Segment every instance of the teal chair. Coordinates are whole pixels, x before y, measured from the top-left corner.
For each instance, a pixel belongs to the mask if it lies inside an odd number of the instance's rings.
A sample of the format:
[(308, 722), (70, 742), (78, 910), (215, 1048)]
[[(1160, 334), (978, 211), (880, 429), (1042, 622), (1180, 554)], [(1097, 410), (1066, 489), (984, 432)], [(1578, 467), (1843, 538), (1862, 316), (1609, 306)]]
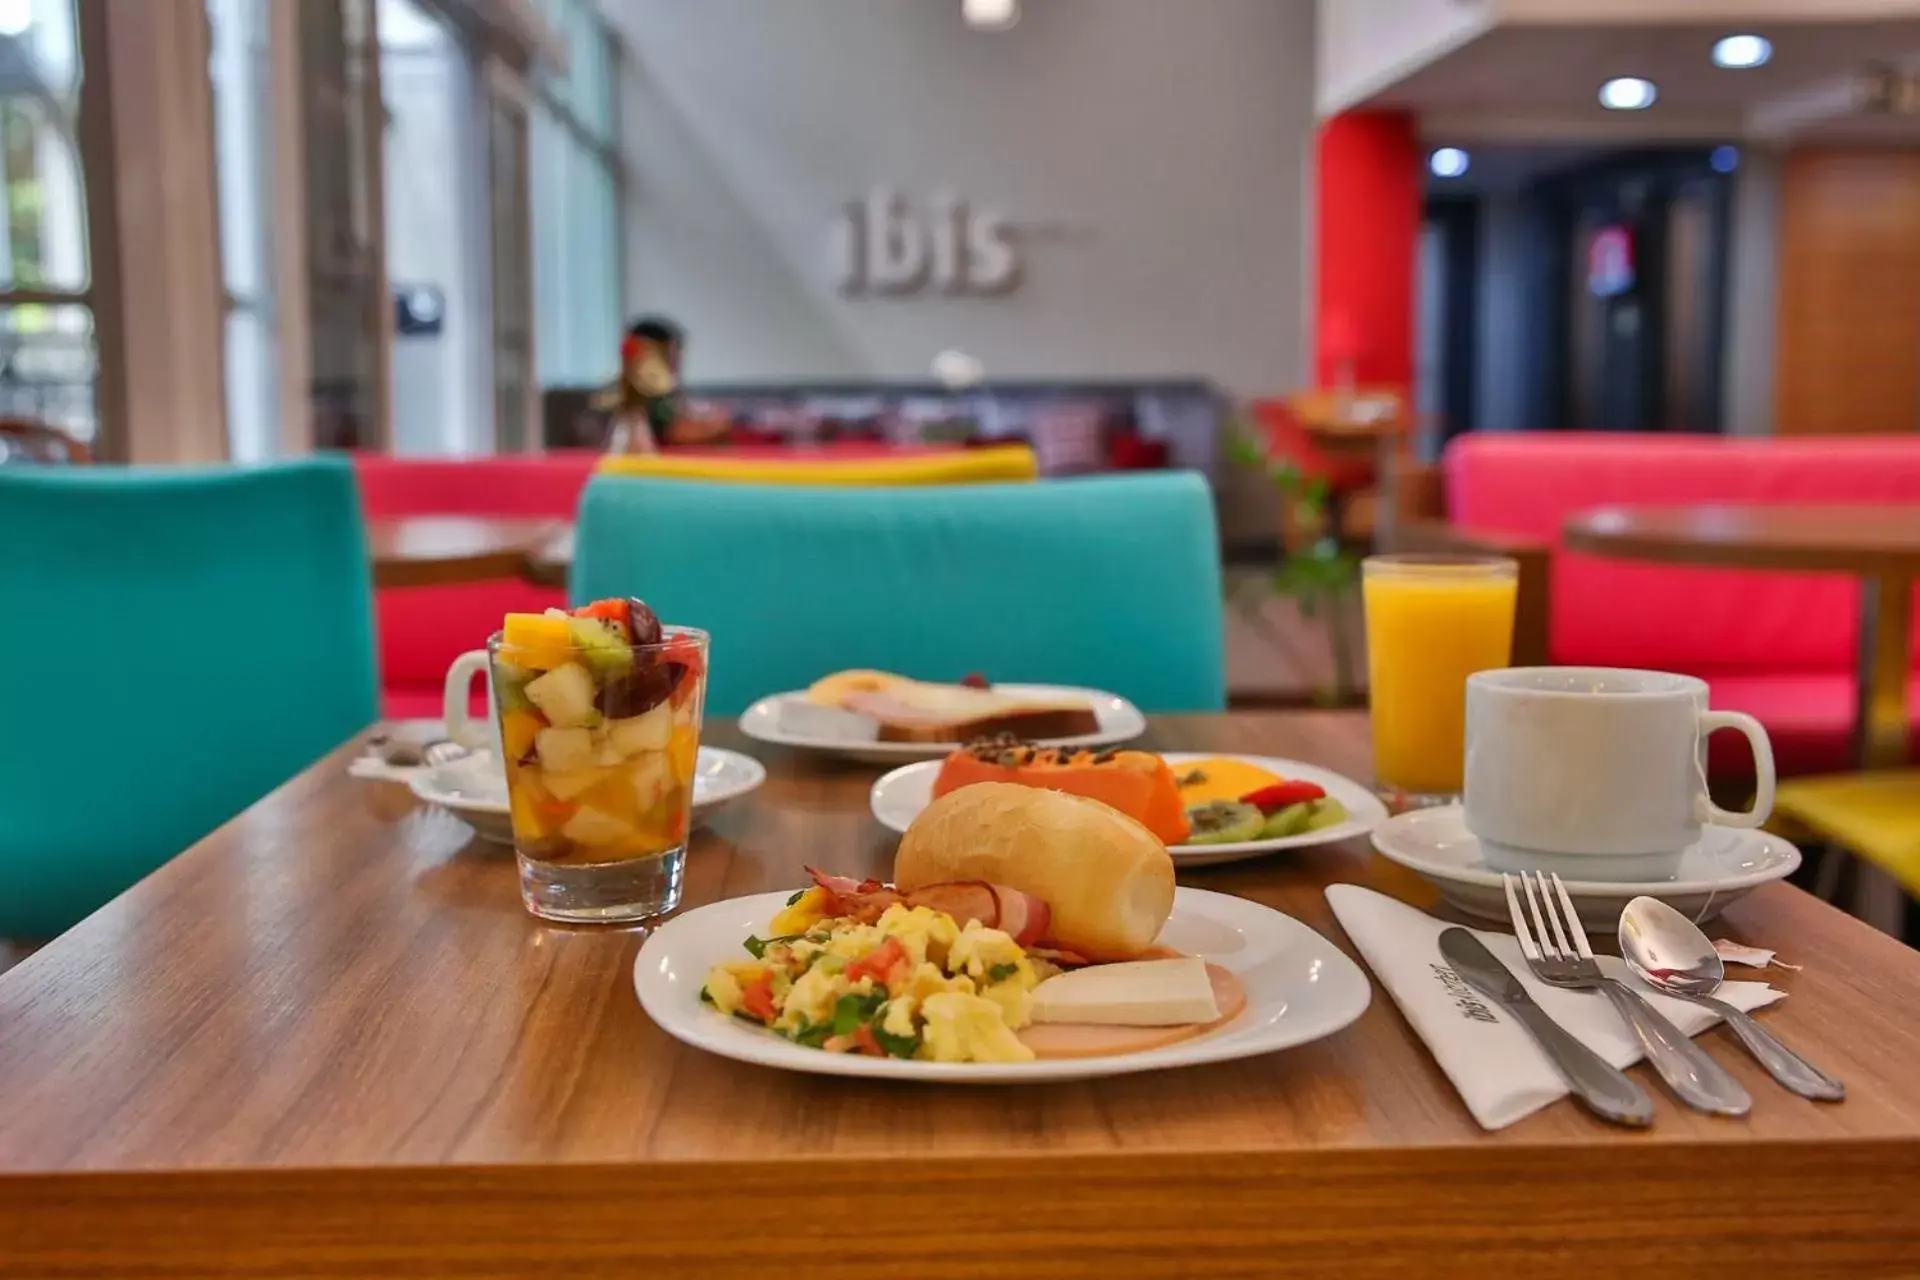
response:
[(1224, 705), (1221, 569), (1211, 491), (1197, 473), (1158, 473), (1022, 484), (897, 488), (764, 486), (600, 475), (591, 480), (582, 499), (572, 586), (576, 599), (640, 595), (667, 621), (702, 627), (713, 637), (708, 712), (731, 717), (767, 693), (799, 688), (837, 669), (871, 667), (942, 681), (979, 671), (992, 680), (1079, 684), (1119, 692), (1149, 711), (1217, 711)]
[[(323, 459), (257, 469), (0, 468), (0, 672), (7, 689), (0, 753), (0, 937), (44, 938), (65, 929), (375, 719), (377, 698), (368, 553), (355, 480), (345, 459)], [(234, 910), (235, 902), (209, 901), (208, 913)]]

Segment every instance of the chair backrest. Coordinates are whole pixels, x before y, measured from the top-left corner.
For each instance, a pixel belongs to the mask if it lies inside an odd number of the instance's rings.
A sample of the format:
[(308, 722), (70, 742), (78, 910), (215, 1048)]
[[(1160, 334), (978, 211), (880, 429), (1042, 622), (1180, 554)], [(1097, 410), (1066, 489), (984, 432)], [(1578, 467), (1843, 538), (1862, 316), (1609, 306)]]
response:
[(903, 451), (876, 456), (845, 458), (796, 450), (782, 457), (750, 456), (730, 457), (721, 452), (607, 455), (597, 468), (599, 474), (655, 477), (758, 484), (832, 486), (896, 486), (1008, 482), (1037, 479), (1039, 469), (1035, 451), (1024, 445), (996, 445), (976, 448)]
[[(0, 667), (8, 681), (6, 733), (0, 736), (0, 936), (45, 936), (66, 928), (371, 721), (376, 699), (367, 544), (351, 469), (337, 457), (256, 469), (11, 468), (0, 472)], [(238, 910), (247, 886), (235, 885), (236, 901), (207, 904), (208, 911)]]
[[(598, 450), (568, 449), (537, 455), (506, 455), (478, 458), (421, 458), (362, 453), (351, 455), (367, 516), (374, 520), (413, 516), (454, 515), (573, 519), (585, 484), (602, 455)], [(452, 661), (463, 652), (481, 646), (508, 612), (534, 612), (564, 603), (564, 592), (512, 579), (495, 581), (380, 588), (376, 594), (380, 667), (385, 684), (416, 689), (438, 687)]]
[(369, 519), (427, 515), (572, 518), (585, 483), (603, 454), (597, 450), (571, 449), (536, 455), (505, 455), (470, 458), (416, 458), (364, 452), (351, 455)]
[(634, 594), (652, 603), (665, 621), (702, 627), (713, 636), (709, 712), (732, 716), (765, 694), (801, 687), (839, 668), (874, 667), (927, 679), (956, 680), (976, 670), (995, 681), (1080, 684), (1118, 692), (1151, 711), (1219, 710), (1224, 704), (1222, 605), (1218, 535), (1209, 488), (1198, 474), (1173, 472), (1020, 484), (910, 488), (831, 488), (739, 485), (596, 476), (583, 499), (572, 585), (575, 599)]
[[(1449, 519), (1465, 527), (1558, 540), (1568, 516), (1604, 505), (1920, 503), (1920, 436), (1747, 438), (1556, 432), (1458, 436), (1446, 450), (1444, 464)], [(1850, 670), (1855, 659), (1857, 583), (1844, 576), (1743, 571), (1637, 563), (1556, 551), (1552, 573), (1550, 649), (1554, 661), (1645, 666), (1696, 672)]]

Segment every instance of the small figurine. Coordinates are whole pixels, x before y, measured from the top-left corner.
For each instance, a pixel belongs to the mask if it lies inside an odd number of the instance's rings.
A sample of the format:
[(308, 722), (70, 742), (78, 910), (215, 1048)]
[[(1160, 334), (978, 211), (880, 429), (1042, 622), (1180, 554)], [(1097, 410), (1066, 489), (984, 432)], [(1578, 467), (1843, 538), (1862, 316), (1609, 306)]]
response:
[(659, 441), (666, 436), (680, 410), (680, 366), (684, 340), (683, 331), (670, 320), (652, 315), (637, 320), (628, 330), (621, 349), (621, 371), (617, 382), (596, 395), (593, 406), (610, 418), (609, 450), (617, 452), (657, 454)]

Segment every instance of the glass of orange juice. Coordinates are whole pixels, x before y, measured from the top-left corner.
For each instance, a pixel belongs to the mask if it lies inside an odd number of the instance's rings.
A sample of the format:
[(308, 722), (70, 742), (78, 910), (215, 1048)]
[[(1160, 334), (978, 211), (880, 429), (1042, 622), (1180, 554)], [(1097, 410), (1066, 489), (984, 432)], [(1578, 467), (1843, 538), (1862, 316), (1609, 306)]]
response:
[(1366, 558), (1362, 567), (1376, 789), (1400, 809), (1457, 801), (1463, 784), (1465, 683), (1469, 674), (1510, 665), (1517, 583), (1517, 563), (1506, 558), (1433, 555), (1386, 555)]

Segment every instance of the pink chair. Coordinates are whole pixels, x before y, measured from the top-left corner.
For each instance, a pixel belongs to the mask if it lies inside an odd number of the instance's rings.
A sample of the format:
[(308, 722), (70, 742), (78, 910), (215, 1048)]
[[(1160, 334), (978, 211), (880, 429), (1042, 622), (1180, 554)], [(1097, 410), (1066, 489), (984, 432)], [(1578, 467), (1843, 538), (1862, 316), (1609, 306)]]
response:
[[(1920, 503), (1920, 437), (1737, 438), (1556, 432), (1521, 435), (1469, 435), (1454, 440), (1443, 461), (1447, 519), (1458, 535), (1491, 534), (1535, 540), (1552, 547), (1547, 612), (1547, 651), (1552, 662), (1656, 668), (1696, 674), (1710, 681), (1715, 706), (1752, 713), (1767, 725), (1782, 773), (1830, 772), (1851, 769), (1857, 582), (1839, 575), (1778, 573), (1633, 563), (1565, 552), (1559, 545), (1562, 526), (1570, 515), (1604, 505)], [(1744, 748), (1715, 739), (1715, 771), (1746, 768)]]
[[(583, 486), (602, 454), (595, 450), (566, 450), (541, 455), (450, 459), (420, 459), (358, 453), (353, 457), (366, 517), (371, 520), (421, 515), (474, 515), (544, 517), (572, 521)], [(376, 600), (383, 715), (390, 718), (440, 717), (445, 670), (461, 652), (481, 646), (507, 613), (565, 606), (565, 591), (512, 579), (489, 582), (379, 589)]]

